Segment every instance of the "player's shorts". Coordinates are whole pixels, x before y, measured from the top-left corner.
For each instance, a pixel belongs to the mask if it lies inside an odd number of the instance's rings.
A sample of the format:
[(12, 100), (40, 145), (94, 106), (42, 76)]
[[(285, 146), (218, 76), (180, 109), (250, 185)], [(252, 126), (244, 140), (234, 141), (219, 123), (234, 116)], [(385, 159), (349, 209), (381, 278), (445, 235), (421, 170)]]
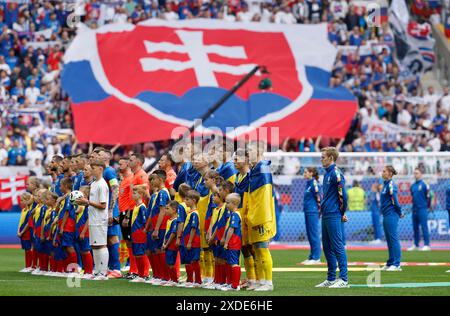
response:
[(21, 238), (21, 248), (26, 251), (31, 250), (32, 246), (31, 240), (22, 240)]
[(119, 220), (121, 232), (122, 234), (122, 238), (127, 241), (131, 241), (131, 219), (129, 222), (128, 226), (124, 227), (122, 225), (123, 222), (126, 217), (126, 214), (130, 211), (125, 211), (127, 212), (121, 212), (119, 216)]
[(107, 244), (107, 232), (108, 226), (106, 225), (89, 225), (89, 235), (90, 245), (93, 246), (106, 246)]
[(120, 234), (120, 225), (118, 224), (113, 224), (112, 226), (108, 226), (107, 232), (107, 236), (119, 236)]
[(227, 264), (232, 265), (239, 265), (240, 251), (241, 250), (225, 250), (227, 259)]
[(213, 253), (214, 257), (225, 260), (227, 259), (226, 253), (224, 247), (220, 245), (215, 245), (213, 249)]
[(186, 264), (186, 250), (184, 246), (180, 245), (179, 249), (180, 257), (180, 263), (182, 264)]
[(134, 256), (141, 256), (145, 254), (146, 246), (146, 244), (144, 243), (132, 243), (132, 251)]
[(250, 245), (249, 238), (248, 228), (244, 225), (243, 224), (241, 228), (242, 238), (242, 245), (245, 246)]
[(50, 241), (46, 241), (46, 248), (48, 252), (49, 257), (53, 252), (54, 254), (54, 248), (53, 243), (50, 239)]
[(64, 247), (74, 247), (75, 239), (75, 233), (63, 232), (61, 239), (61, 245)]
[(254, 244), (258, 242), (267, 242), (271, 240), (275, 235), (275, 231), (273, 227), (274, 225), (271, 223), (266, 223), (264, 224), (259, 226), (253, 227), (249, 227), (248, 232), (249, 242), (250, 244)]
[(52, 249), (52, 242), (50, 241), (45, 240), (42, 246), (43, 251), (42, 252), (47, 255), (51, 255)]
[(175, 265), (176, 260), (178, 251), (172, 250), (166, 250), (165, 255), (165, 259), (166, 263), (168, 266), (172, 266)]
[(67, 257), (66, 252), (61, 248), (63, 247), (55, 247), (54, 250), (54, 259), (58, 261), (63, 260)]
[(34, 242), (34, 248), (37, 252), (42, 253), (44, 253), (45, 249), (45, 242), (41, 242), (41, 240), (37, 238), (36, 238)]
[(36, 238), (35, 236), (32, 241), (33, 246), (35, 250), (39, 252), (41, 248), (40, 243), (41, 245), (40, 239)]
[(195, 261), (199, 261), (200, 260), (200, 256), (201, 248), (191, 248), (191, 250), (187, 250), (186, 248), (186, 264), (189, 264)]
[(86, 237), (81, 239), (79, 238), (77, 239), (77, 243), (80, 252), (86, 252), (91, 250), (90, 242), (88, 237)]
[(163, 246), (166, 230), (159, 230), (158, 237), (158, 239), (154, 240), (152, 238), (153, 231), (149, 232), (147, 236), (147, 249), (151, 251), (149, 252), (155, 253), (157, 250), (161, 250), (162, 246)]

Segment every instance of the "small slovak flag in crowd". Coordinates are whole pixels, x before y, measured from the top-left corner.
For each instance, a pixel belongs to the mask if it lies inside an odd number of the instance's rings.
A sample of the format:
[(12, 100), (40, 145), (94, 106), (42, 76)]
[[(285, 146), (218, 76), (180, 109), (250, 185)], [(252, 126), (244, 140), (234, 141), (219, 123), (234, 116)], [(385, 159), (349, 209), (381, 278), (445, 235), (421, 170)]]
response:
[(26, 192), (26, 184), (27, 176), (18, 176), (14, 177), (4, 178), (0, 179), (0, 210), (9, 210), (15, 205), (19, 205), (20, 201), (20, 195)]

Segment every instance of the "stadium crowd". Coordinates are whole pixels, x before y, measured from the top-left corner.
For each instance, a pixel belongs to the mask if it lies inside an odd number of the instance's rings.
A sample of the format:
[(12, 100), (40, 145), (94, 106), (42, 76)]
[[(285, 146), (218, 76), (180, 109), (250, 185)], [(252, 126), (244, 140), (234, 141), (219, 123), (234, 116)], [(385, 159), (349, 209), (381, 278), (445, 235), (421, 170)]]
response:
[[(357, 54), (346, 54), (339, 50), (330, 81), (331, 86), (347, 86), (358, 99), (359, 110), (345, 139), (330, 139), (326, 137), (302, 140), (287, 139), (283, 151), (315, 151), (330, 145), (338, 145), (341, 151), (446, 151), (450, 149), (450, 134), (448, 128), (450, 108), (450, 96), (448, 87), (439, 92), (432, 87), (423, 87), (419, 76), (400, 70), (393, 55), (394, 37), (387, 24), (380, 28), (367, 27), (367, 13), (360, 1), (334, 0), (313, 0), (279, 1), (271, 0), (225, 1), (205, 0), (201, 1), (137, 0), (102, 2), (97, 0), (69, 2), (33, 0), (26, 4), (0, 3), (0, 108), (1, 112), (0, 131), (0, 165), (29, 165), (38, 176), (44, 171), (42, 165), (51, 161), (54, 154), (69, 155), (87, 151), (87, 145), (78, 145), (72, 131), (73, 125), (68, 96), (61, 88), (59, 75), (63, 67), (62, 58), (67, 47), (76, 34), (76, 29), (68, 26), (77, 17), (91, 27), (96, 28), (107, 23), (120, 22), (136, 23), (149, 18), (176, 20), (196, 18), (209, 18), (230, 21), (283, 23), (287, 24), (328, 22), (329, 26), (329, 38), (333, 45), (362, 47), (369, 44), (375, 49), (363, 59)], [(369, 119), (380, 119), (417, 132), (411, 137), (391, 140), (368, 140), (365, 134)], [(148, 166), (159, 152), (168, 146), (169, 141), (117, 148), (116, 161), (120, 155), (132, 152), (144, 152)], [(412, 16), (423, 22), (429, 19), (439, 19), (434, 8), (418, 11), (416, 7), (412, 12)]]

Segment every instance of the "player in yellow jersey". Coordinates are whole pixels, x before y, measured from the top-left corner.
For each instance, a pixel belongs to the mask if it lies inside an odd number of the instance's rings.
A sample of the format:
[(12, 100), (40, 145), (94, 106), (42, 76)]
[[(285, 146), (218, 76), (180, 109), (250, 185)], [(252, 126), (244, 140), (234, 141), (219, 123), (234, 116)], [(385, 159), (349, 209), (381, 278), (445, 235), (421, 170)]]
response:
[(248, 213), (248, 202), (249, 180), (249, 173), (250, 169), (248, 153), (243, 149), (239, 147), (234, 156), (234, 162), (235, 166), (238, 171), (235, 182), (235, 193), (239, 194), (241, 199), (238, 211), (240, 213), (242, 220), (241, 226), (242, 230), (242, 254), (243, 254), (247, 280), (240, 286), (243, 288), (247, 288), (254, 289), (257, 284), (257, 279), (259, 282), (259, 271), (256, 270), (254, 251), (249, 241), (248, 230), (248, 224), (246, 220)]
[(30, 193), (26, 192), (21, 195), (20, 204), (22, 210), (18, 228), (17, 235), (20, 239), (22, 248), (25, 252), (25, 268), (18, 272), (32, 272), (32, 247), (31, 236), (29, 226), (29, 218), (32, 216), (31, 211), (33, 203), (33, 197)]
[(205, 175), (209, 168), (209, 161), (206, 155), (200, 155), (194, 158), (193, 165), (196, 170), (200, 176), (197, 179), (194, 184), (193, 189), (199, 193), (200, 197), (197, 205), (199, 218), (200, 230), (200, 239), (201, 245), (200, 260), (200, 264), (202, 276), (205, 276), (205, 270), (204, 249), (207, 249), (209, 247), (206, 241), (206, 235), (204, 229), (207, 210), (210, 198), (210, 191), (205, 185)]
[(248, 211), (246, 221), (248, 228), (248, 232), (249, 242), (252, 246), (255, 252), (255, 258), (257, 269), (260, 273), (259, 287), (249, 287), (248, 290), (254, 289), (256, 291), (273, 291), (272, 274), (273, 261), (269, 249), (269, 242), (276, 234), (275, 201), (273, 187), (272, 175), (270, 169), (271, 161), (262, 159), (266, 146), (265, 142), (259, 141), (249, 143), (248, 148), (249, 161), (251, 168), (249, 174), (249, 182)]

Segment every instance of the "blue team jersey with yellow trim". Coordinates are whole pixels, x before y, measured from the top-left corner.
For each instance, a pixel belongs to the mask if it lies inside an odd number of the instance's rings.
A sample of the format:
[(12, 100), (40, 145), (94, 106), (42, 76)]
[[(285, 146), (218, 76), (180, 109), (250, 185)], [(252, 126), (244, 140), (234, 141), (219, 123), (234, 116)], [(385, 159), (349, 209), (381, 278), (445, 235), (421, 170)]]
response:
[(180, 202), (177, 209), (177, 220), (179, 223), (183, 223), (185, 222), (188, 210), (188, 209), (187, 205), (183, 202)]
[(144, 203), (141, 203), (141, 204), (134, 207), (132, 212), (131, 221), (131, 238), (133, 243), (145, 243), (147, 236), (145, 232), (144, 234), (144, 230), (146, 223), (146, 217), (145, 215), (147, 210)]
[(208, 204), (205, 218), (204, 227), (205, 232), (207, 232), (208, 231), (211, 224), (212, 219), (213, 211), (217, 206), (213, 201), (213, 194), (210, 194), (209, 196), (209, 200)]
[(51, 227), (54, 219), (57, 215), (56, 209), (52, 208), (51, 209), (47, 209), (44, 219), (44, 237), (47, 238), (51, 236)]
[(196, 211), (189, 211), (186, 218), (183, 229), (182, 237), (183, 245), (186, 247), (190, 238), (191, 230), (195, 228), (195, 235), (193, 239), (191, 244), (192, 248), (199, 248), (200, 246), (200, 229), (199, 216), (198, 211), (194, 210)]
[(36, 238), (40, 238), (41, 233), (42, 229), (43, 220), (45, 216), (45, 213), (47, 209), (47, 206), (38, 204), (35, 209), (35, 212), (33, 217), (34, 225), (34, 234)]
[[(19, 231), (22, 231), (29, 222), (29, 220), (31, 216), (31, 209), (32, 205), (31, 205), (22, 209), (20, 218), (19, 223)], [(29, 240), (30, 238), (30, 231), (28, 228), (23, 234), (21, 237), (22, 240)]]
[[(166, 232), (164, 237), (164, 241), (167, 242), (169, 239), (171, 234), (175, 234), (176, 237), (177, 232), (178, 222), (179, 222), (177, 217), (168, 219), (167, 223)], [(167, 249), (175, 251), (177, 250), (176, 243), (176, 238), (177, 237), (173, 238), (171, 242), (168, 246)]]
[[(153, 229), (156, 228), (157, 220), (160, 212), (160, 208), (166, 206), (170, 200), (170, 196), (169, 191), (165, 188), (164, 188), (159, 191), (154, 193), (153, 192), (151, 203), (149, 204), (150, 212), (150, 216)], [(161, 230), (165, 230), (168, 218), (170, 218), (168, 216), (164, 215), (163, 220), (160, 227), (158, 228)]]
[(225, 235), (226, 237), (230, 228), (233, 228), (233, 234), (228, 243), (228, 249), (231, 250), (241, 250), (242, 242), (242, 235), (241, 228), (242, 222), (240, 213), (236, 211), (237, 212), (231, 212), (231, 214), (228, 220), (226, 227)]
[(219, 209), (217, 213), (217, 216), (214, 224), (213, 225), (213, 232), (216, 231), (215, 239), (219, 241), (221, 240), (225, 233), (225, 229), (228, 221), (228, 219), (230, 216), (230, 212), (227, 208), (225, 202)]
[[(78, 212), (76, 215), (76, 235), (78, 238), (85, 227), (87, 223), (88, 219), (88, 207), (84, 206), (78, 206), (77, 211), (80, 210), (81, 210), (79, 214)], [(89, 229), (87, 229), (85, 234), (85, 238), (89, 236)]]

